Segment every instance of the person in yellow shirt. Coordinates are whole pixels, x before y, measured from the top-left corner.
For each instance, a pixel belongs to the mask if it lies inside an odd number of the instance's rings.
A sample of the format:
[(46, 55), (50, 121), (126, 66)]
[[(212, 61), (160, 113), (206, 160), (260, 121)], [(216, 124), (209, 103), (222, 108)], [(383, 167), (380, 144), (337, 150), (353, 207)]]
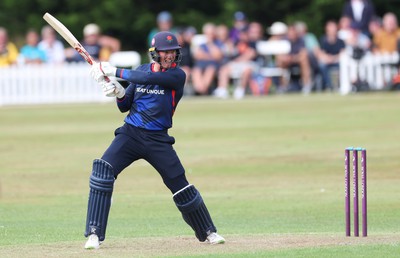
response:
[(400, 37), (400, 29), (398, 25), (398, 21), (396, 15), (390, 12), (384, 15), (382, 23), (382, 29), (375, 34), (373, 38), (373, 51), (380, 53), (393, 53), (397, 51), (397, 41)]
[(5, 67), (16, 63), (17, 62), (18, 54), (18, 50), (16, 46), (11, 42), (9, 42), (8, 37), (8, 33), (6, 29), (2, 27), (0, 27), (0, 67)]

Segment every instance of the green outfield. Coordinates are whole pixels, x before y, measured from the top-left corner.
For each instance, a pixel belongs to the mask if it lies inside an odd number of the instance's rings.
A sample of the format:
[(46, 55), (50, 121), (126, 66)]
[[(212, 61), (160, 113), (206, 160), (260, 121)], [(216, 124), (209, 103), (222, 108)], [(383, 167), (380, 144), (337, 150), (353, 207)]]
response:
[[(331, 94), (269, 96), (262, 98), (248, 98), (241, 101), (228, 100), (224, 101), (207, 98), (183, 98), (175, 114), (174, 127), (170, 132), (176, 139), (175, 147), (186, 169), (188, 178), (201, 192), (219, 231), (227, 240), (225, 245), (211, 246), (198, 242), (173, 203), (171, 194), (164, 186), (157, 172), (143, 160), (127, 168), (116, 181), (106, 240), (99, 250), (84, 250), (84, 230), (88, 192), (88, 182), (93, 158), (100, 157), (113, 138), (113, 130), (121, 125), (124, 117), (113, 104), (85, 104), (0, 107), (0, 257), (290, 257), (398, 257), (400, 253), (400, 211), (399, 207), (400, 165), (400, 95), (396, 93), (372, 93), (346, 96)], [(345, 237), (344, 214), (344, 149), (349, 146), (361, 146), (367, 148), (368, 174), (369, 236), (365, 238)]]

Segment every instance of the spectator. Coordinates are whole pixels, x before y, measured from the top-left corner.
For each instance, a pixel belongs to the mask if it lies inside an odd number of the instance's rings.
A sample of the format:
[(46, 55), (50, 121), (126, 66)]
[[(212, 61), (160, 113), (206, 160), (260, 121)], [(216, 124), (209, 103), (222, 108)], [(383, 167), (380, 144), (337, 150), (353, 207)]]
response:
[[(322, 89), (327, 89), (334, 90), (334, 85), (331, 79), (332, 71), (338, 73), (339, 65), (339, 56), (341, 52), (345, 49), (345, 42), (338, 38), (338, 26), (336, 22), (332, 20), (326, 22), (325, 27), (325, 34), (321, 37), (320, 42), (320, 47), (317, 51), (317, 56), (319, 64), (319, 68), (322, 76)], [(336, 83), (335, 87), (338, 87), (338, 84)]]
[(120, 40), (116, 38), (109, 35), (101, 34), (99, 38), (98, 42), (102, 47), (107, 48), (110, 53), (113, 53), (121, 50), (121, 44)]
[(308, 57), (311, 69), (311, 75), (314, 82), (315, 76), (319, 73), (318, 60), (317, 62), (316, 52), (319, 47), (319, 43), (317, 37), (312, 33), (308, 31), (308, 27), (307, 24), (302, 21), (298, 21), (293, 24), (295, 25), (294, 26), (296, 31), (303, 40), (308, 53)]
[[(311, 69), (309, 61), (306, 47), (303, 39), (299, 37), (293, 25), (288, 27), (287, 35), (287, 39), (289, 40), (291, 47), (290, 53), (286, 55), (281, 55), (277, 56), (277, 66), (285, 69), (289, 69), (291, 74), (291, 85), (284, 85), (285, 89), (291, 91), (295, 91), (301, 88), (302, 92), (306, 94), (310, 93), (312, 85), (311, 82)], [(302, 81), (298, 84), (297, 79), (293, 79), (296, 77), (300, 77)]]
[(370, 50), (371, 46), (371, 41), (368, 36), (363, 33), (362, 32), (358, 24), (354, 22), (351, 25), (351, 32), (349, 37), (345, 42), (346, 48), (348, 52), (353, 58), (357, 59), (361, 59), (361, 58), (366, 52)]
[(65, 60), (64, 46), (63, 46), (62, 42), (57, 39), (55, 30), (51, 27), (51, 26), (47, 25), (42, 28), (41, 34), (42, 38), (38, 45), (38, 48), (42, 50), (46, 53), (46, 63), (51, 64), (60, 64), (64, 62)]
[[(85, 26), (83, 30), (83, 35), (84, 37), (81, 43), (82, 45), (93, 58), (97, 61), (108, 61), (111, 54), (111, 48), (100, 45), (100, 41), (101, 33), (100, 28), (97, 24), (91, 23)], [(65, 51), (68, 62), (84, 62), (84, 59), (75, 49), (69, 48)]]
[(41, 49), (38, 46), (39, 39), (39, 35), (35, 30), (31, 29), (26, 34), (25, 41), (26, 39), (26, 45), (23, 46), (20, 51), (20, 59), (23, 64), (40, 64), (45, 62), (46, 60), (46, 53)]
[[(397, 73), (393, 76), (391, 84), (389, 86), (389, 90), (400, 90), (400, 59), (398, 62), (398, 66)], [(397, 51), (400, 56), (400, 39), (398, 39), (397, 44)]]
[(382, 30), (382, 19), (380, 17), (376, 17), (370, 21), (369, 26), (369, 31), (371, 35), (371, 37), (369, 38), (373, 39), (376, 35), (377, 34)]
[[(180, 64), (180, 68), (185, 72), (186, 76), (186, 84), (187, 86), (191, 79), (191, 73), (194, 63), (194, 58), (193, 58), (191, 46), (193, 37), (196, 33), (197, 32), (195, 28), (190, 26), (190, 27), (185, 28), (178, 33), (177, 32), (177, 37), (179, 45), (181, 46), (181, 56), (182, 58)], [(188, 87), (185, 87), (185, 90), (188, 90)]]
[(212, 83), (218, 71), (221, 61), (223, 57), (222, 48), (222, 44), (216, 38), (216, 28), (215, 24), (211, 23), (205, 23), (202, 30), (206, 38), (206, 42), (202, 44), (194, 50), (194, 58), (195, 62), (194, 67), (192, 71), (192, 80), (194, 89), (196, 94), (203, 95), (208, 94)]
[(352, 21), (350, 17), (346, 16), (342, 16), (339, 21), (339, 24), (338, 37), (342, 40), (346, 42), (350, 38), (352, 31), (351, 27)]
[(217, 27), (216, 36), (218, 41), (219, 40), (222, 44), (222, 46), (223, 58), (221, 62), (221, 65), (223, 65), (230, 61), (236, 54), (237, 50), (233, 41), (229, 36), (229, 29), (227, 25), (223, 24), (222, 24), (218, 26)]
[(370, 0), (347, 0), (343, 7), (342, 14), (342, 16), (346, 16), (351, 18), (351, 21), (353, 21), (362, 33), (368, 36), (370, 36), (369, 28), (369, 24), (371, 20), (375, 17), (375, 8), (373, 4)]
[(234, 17), (233, 26), (230, 31), (229, 36), (232, 41), (236, 44), (239, 40), (239, 36), (240, 32), (244, 30), (248, 26), (248, 22), (246, 16), (243, 12), (239, 11), (238, 11), (234, 13)]
[[(351, 23), (349, 36), (345, 42), (345, 51), (340, 57), (340, 93), (345, 94), (349, 93), (352, 91), (364, 91), (369, 89), (369, 85), (362, 73), (363, 73), (364, 69), (360, 69), (360, 64), (362, 64), (364, 60), (367, 60), (371, 56), (366, 54), (370, 51), (371, 41), (369, 37), (362, 33), (357, 23), (353, 22)], [(366, 57), (367, 55), (367, 59), (364, 59)]]
[(218, 86), (214, 93), (215, 96), (219, 98), (226, 98), (229, 96), (228, 89), (229, 84), (232, 73), (239, 74), (240, 84), (235, 88), (234, 95), (234, 99), (240, 99), (244, 97), (246, 88), (249, 83), (253, 72), (257, 66), (256, 61), (257, 56), (256, 45), (256, 41), (262, 39), (263, 31), (261, 24), (254, 22), (249, 24), (248, 28), (242, 31), (239, 35), (239, 40), (236, 44), (237, 54), (231, 61), (221, 67), (218, 76)]
[(4, 67), (12, 65), (16, 63), (17, 62), (18, 54), (18, 50), (14, 43), (10, 42), (8, 38), (8, 33), (7, 31), (4, 27), (0, 27), (0, 67)]
[[(282, 22), (278, 21), (275, 21), (267, 30), (267, 31), (269, 35), (268, 41), (270, 42), (274, 41), (283, 42), (285, 41), (285, 43), (290, 45), (290, 43), (288, 43), (287, 36), (287, 32), (288, 28), (286, 24)], [(288, 85), (287, 78), (288, 80), (287, 75), (284, 75), (279, 77), (277, 76), (272, 77), (272, 80), (278, 92), (282, 92), (286, 91), (287, 83)], [(281, 59), (280, 54), (273, 56), (264, 61), (264, 65), (269, 66), (267, 67), (278, 68), (277, 63), (276, 61)]]
[(317, 37), (312, 33), (308, 31), (308, 27), (306, 23), (302, 21), (298, 21), (294, 23), (294, 25), (295, 29), (298, 34), (303, 40), (305, 44), (305, 46), (310, 53), (315, 53), (316, 49), (319, 47), (319, 43)]
[(170, 12), (166, 11), (161, 11), (157, 16), (156, 23), (157, 21), (157, 27), (152, 29), (148, 35), (147, 42), (148, 40), (148, 45), (151, 46), (151, 42), (157, 32), (164, 31), (169, 31), (175, 34), (177, 32), (175, 28), (173, 28), (173, 18)]
[(376, 53), (393, 53), (397, 51), (397, 41), (400, 37), (400, 29), (398, 26), (398, 22), (397, 18), (394, 13), (388, 12), (383, 16), (382, 25), (382, 29), (375, 34), (373, 38), (373, 51)]

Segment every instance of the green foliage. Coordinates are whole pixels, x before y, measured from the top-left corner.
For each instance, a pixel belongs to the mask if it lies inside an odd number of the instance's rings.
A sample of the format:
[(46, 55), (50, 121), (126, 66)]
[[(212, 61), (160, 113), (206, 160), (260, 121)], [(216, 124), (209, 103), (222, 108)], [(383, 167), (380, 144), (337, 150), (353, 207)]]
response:
[[(149, 31), (156, 26), (156, 15), (163, 10), (169, 10), (173, 15), (176, 26), (183, 26), (192, 25), (199, 31), (205, 22), (225, 23), (231, 27), (233, 20), (233, 12), (243, 10), (251, 21), (258, 21), (266, 28), (276, 21), (292, 22), (298, 20), (305, 21), (311, 31), (318, 35), (322, 35), (324, 22), (329, 19), (339, 19), (344, 1), (330, 0), (278, 0), (243, 1), (239, 0), (227, 1), (223, 0), (203, 1), (190, 0), (186, 1), (176, 0), (166, 1), (156, 0), (152, 1), (126, 0), (98, 0), (94, 2), (90, 0), (1, 0), (0, 5), (0, 26), (4, 26), (8, 29), (12, 39), (21, 38), (28, 28), (41, 29), (45, 24), (42, 17), (45, 12), (49, 12), (59, 18), (78, 38), (82, 38), (82, 29), (85, 24), (92, 22), (98, 23), (105, 33), (119, 38), (124, 49), (135, 49), (141, 51), (147, 49), (146, 37)], [(399, 16), (400, 12), (395, 1), (389, 0), (374, 1), (377, 13), (381, 16), (388, 11), (393, 11)]]

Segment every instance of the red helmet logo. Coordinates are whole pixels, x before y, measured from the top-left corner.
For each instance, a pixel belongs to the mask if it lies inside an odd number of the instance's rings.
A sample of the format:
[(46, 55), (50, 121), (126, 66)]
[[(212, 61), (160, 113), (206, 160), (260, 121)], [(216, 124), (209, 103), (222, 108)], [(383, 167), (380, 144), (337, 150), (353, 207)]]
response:
[(167, 39), (168, 42), (172, 42), (173, 39), (171, 35), (168, 35), (166, 39)]

